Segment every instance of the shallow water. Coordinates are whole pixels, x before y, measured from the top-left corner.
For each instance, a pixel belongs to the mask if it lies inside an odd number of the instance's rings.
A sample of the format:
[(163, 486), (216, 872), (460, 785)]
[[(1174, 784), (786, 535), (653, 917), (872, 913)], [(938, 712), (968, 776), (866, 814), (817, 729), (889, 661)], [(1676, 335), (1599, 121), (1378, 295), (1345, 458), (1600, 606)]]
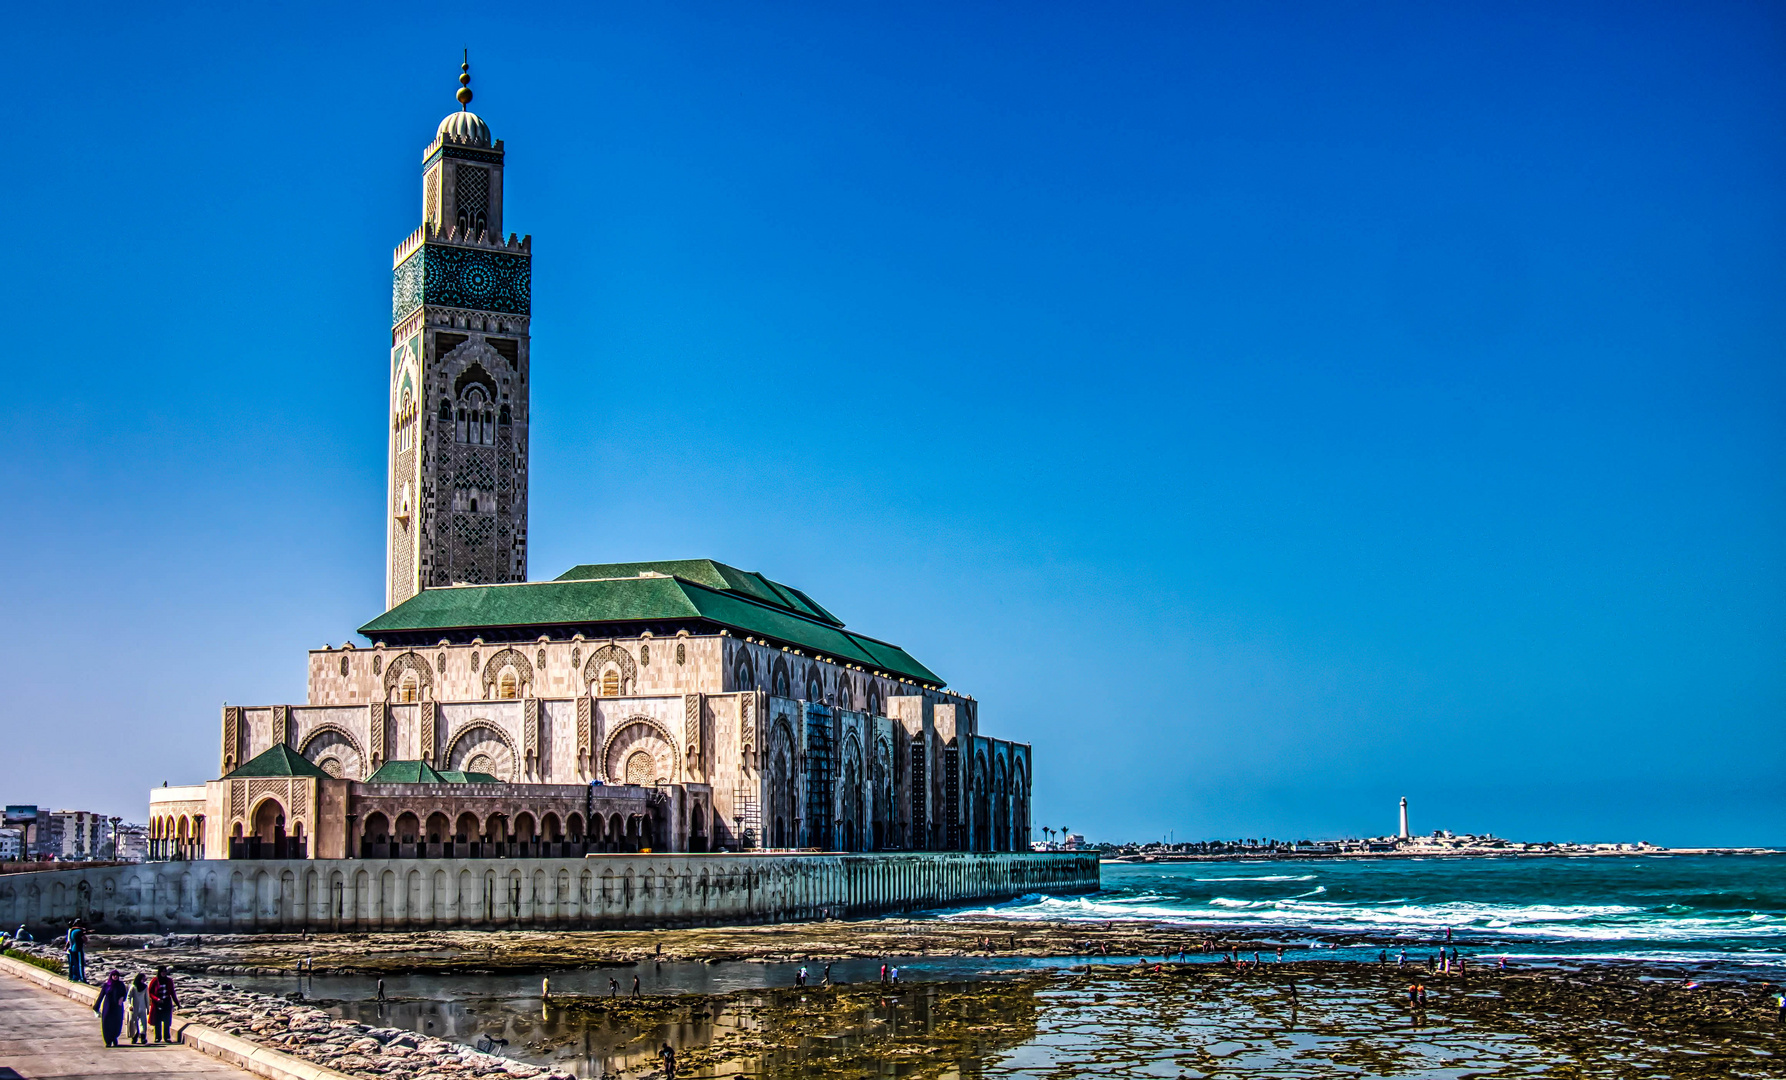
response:
[[(1445, 1078), (1519, 1076), (1780, 1076), (1780, 1058), (1738, 1051), (1713, 1039), (1623, 1028), (1594, 1021), (1544, 1019), (1490, 1028), (1445, 1011), (1442, 996), (1466, 989), (1437, 987), (1433, 1010), (1410, 1011), (1392, 987), (1363, 985), (1313, 973), (1286, 978), (1281, 971), (1261, 977), (1157, 978), (1139, 972), (1057, 973), (1037, 985), (1026, 979), (965, 1009), (951, 995), (972, 983), (925, 981), (882, 993), (863, 986), (854, 1004), (833, 1008), (825, 991), (733, 994), (723, 998), (660, 996), (654, 1006), (683, 999), (693, 1007), (634, 1019), (572, 1011), (530, 993), (494, 994), (506, 977), (457, 978), (431, 995), (380, 1003), (361, 997), (328, 1006), (332, 1012), (368, 1023), (409, 1028), (474, 1045), (481, 1034), (506, 1040), (499, 1053), (593, 1078), (654, 1069), (656, 1048), (669, 1042), (684, 1059), (709, 1047), (742, 1047), (736, 1056), (690, 1068), (683, 1075), (701, 1077), (996, 1076), (1059, 1080), (1066, 1077), (1398, 1077)], [(431, 979), (386, 979), (387, 994), (426, 989)], [(345, 980), (318, 979), (317, 991), (344, 989)], [(723, 978), (748, 981), (740, 970)]]

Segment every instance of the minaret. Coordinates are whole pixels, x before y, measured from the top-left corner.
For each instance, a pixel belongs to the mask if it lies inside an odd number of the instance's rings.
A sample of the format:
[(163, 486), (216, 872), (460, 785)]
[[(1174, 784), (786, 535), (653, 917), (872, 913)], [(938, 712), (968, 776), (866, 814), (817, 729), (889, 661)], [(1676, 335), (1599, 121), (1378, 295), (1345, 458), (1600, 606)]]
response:
[(472, 97), (467, 53), (456, 96), (460, 109), (444, 118), (423, 156), (424, 221), (394, 252), (390, 409), (391, 422), (387, 581), (387, 607), (394, 607), (429, 586), (524, 581), (526, 572), (531, 237), (502, 239), (504, 148), (481, 118), (467, 109)]
[(1400, 801), (1400, 822), (1399, 835), (1400, 839), (1405, 840), (1410, 839), (1408, 815), (1408, 802), (1406, 797), (1402, 797)]

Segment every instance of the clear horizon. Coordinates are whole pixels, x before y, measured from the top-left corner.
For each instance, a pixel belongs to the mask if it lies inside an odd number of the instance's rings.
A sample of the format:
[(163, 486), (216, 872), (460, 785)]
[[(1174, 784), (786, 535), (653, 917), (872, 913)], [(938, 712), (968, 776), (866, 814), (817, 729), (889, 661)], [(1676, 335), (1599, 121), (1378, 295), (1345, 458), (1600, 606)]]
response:
[(1100, 837), (1379, 836), (1406, 794), (1421, 830), (1681, 846), (1786, 844), (1786, 428), (1786, 9), (1739, 3), (1206, 8), (952, 5), (503, 9), (448, 3), (421, 20), (398, 6), (29, 8), (13, 15), (14, 146), (30, 149), (0, 181), (7, 205), (25, 210), (3, 278), (14, 301), (9, 521), (0, 603), (18, 637), (4, 652), (5, 801), (145, 818), (148, 787), (216, 777), (220, 703), (302, 702), (305, 649), (344, 641), (382, 608), (389, 250), (420, 222), (420, 151), (452, 103), (461, 48), (470, 45), (476, 109), (508, 147), (507, 226), (535, 238), (530, 578), (550, 578), (576, 563), (710, 557), (796, 585), (861, 632), (899, 644), (980, 703), (983, 732), (1035, 745), (1035, 822)]

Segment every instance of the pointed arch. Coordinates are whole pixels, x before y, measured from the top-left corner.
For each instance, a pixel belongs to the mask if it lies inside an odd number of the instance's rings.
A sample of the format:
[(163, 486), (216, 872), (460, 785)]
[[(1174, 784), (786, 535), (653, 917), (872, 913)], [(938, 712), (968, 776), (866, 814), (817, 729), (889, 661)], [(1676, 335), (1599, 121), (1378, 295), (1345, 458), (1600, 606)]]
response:
[(434, 677), (430, 665), (412, 651), (406, 651), (395, 658), (384, 669), (384, 696), (387, 702), (393, 700), (393, 694), (401, 690), (405, 675), (413, 675), (416, 700), (429, 700), (432, 696)]
[[(501, 780), (512, 782), (516, 781), (520, 760), (511, 737), (495, 723), (486, 719), (477, 719), (465, 723), (449, 740), (445, 759), (451, 770), (490, 772)], [(480, 757), (488, 759), (490, 768), (470, 768), (472, 760)]]
[(484, 666), (482, 677), (484, 699), (489, 700), (501, 681), (504, 667), (512, 667), (516, 681), (513, 693), (506, 696), (518, 698), (527, 697), (534, 677), (532, 665), (520, 651), (512, 648), (504, 648), (492, 654)]
[[(637, 671), (634, 659), (627, 651), (612, 643), (592, 651), (583, 668), (583, 684), (597, 686), (593, 696), (624, 696), (630, 693), (635, 685)], [(610, 694), (605, 691), (614, 684), (602, 678), (604, 672), (611, 664), (617, 675), (617, 693)]]
[[(311, 729), (304, 737), (298, 749), (299, 754), (338, 778), (363, 780), (368, 759), (358, 738), (351, 731), (332, 723), (322, 723)], [(335, 769), (330, 769), (329, 762), (334, 762)]]
[(634, 783), (638, 764), (635, 755), (643, 751), (651, 761), (651, 783), (660, 779), (672, 782), (678, 780), (678, 744), (668, 729), (656, 720), (643, 715), (635, 715), (624, 719), (615, 724), (604, 740), (599, 759), (604, 773), (612, 783)]

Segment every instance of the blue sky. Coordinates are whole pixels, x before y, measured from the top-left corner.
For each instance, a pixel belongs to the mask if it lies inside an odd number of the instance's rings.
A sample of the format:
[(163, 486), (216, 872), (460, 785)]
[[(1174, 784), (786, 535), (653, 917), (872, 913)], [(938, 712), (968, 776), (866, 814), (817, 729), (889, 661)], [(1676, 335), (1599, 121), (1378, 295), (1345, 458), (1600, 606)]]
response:
[(1390, 830), (1405, 794), (1417, 828), (1669, 843), (1786, 843), (1782, 346), (1786, 336), (1786, 12), (1775, 4), (446, 5), (428, 7), (40, 5), (9, 15), (8, 323), (11, 347), (6, 529), (0, 531), (5, 799), (144, 816), (146, 787), (214, 777), (220, 702), (302, 701), (304, 649), (342, 640), (381, 608), (390, 248), (420, 221), (419, 153), (452, 103), (460, 47), (471, 46), (477, 109), (509, 147), (506, 223), (535, 237), (532, 577), (589, 561), (710, 556), (799, 585), (860, 630), (900, 643), (981, 702), (985, 731), (1036, 744), (1036, 819), (1101, 838), (1362, 835)]

